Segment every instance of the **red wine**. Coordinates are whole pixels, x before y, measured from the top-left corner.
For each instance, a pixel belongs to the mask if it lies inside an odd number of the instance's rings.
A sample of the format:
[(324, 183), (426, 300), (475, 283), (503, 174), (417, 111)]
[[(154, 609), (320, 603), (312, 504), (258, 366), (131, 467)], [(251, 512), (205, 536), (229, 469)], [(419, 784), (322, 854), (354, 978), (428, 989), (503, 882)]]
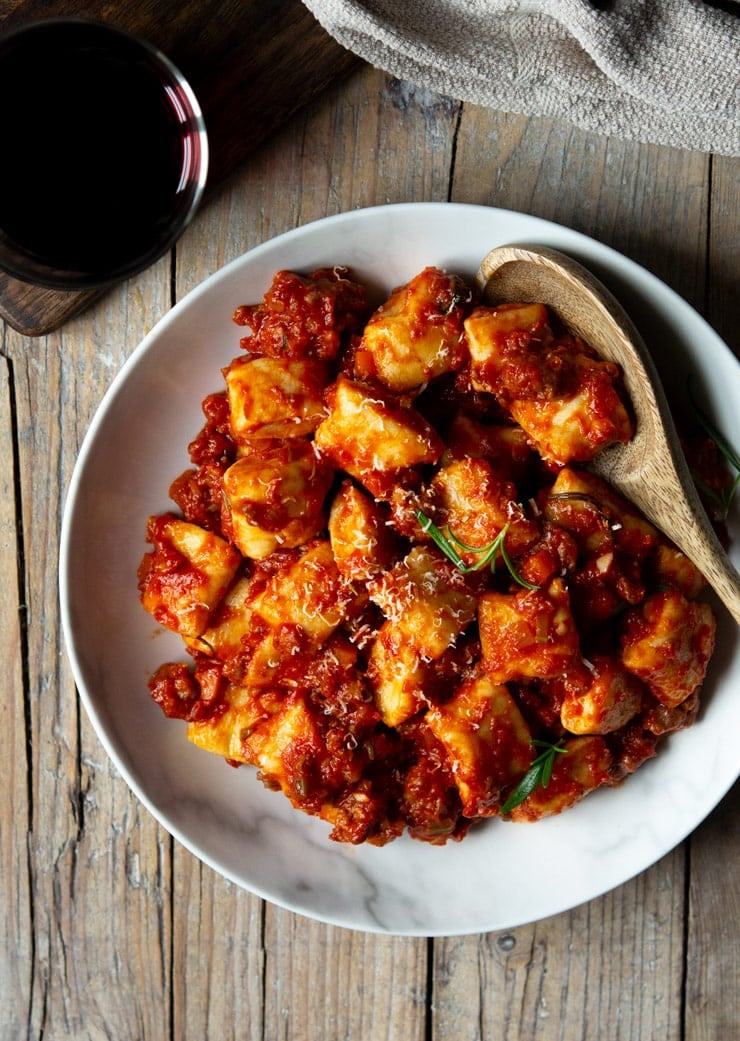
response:
[(0, 168), (0, 267), (42, 284), (76, 286), (100, 284), (142, 269), (163, 253), (179, 233), (203, 185), (207, 146), (197, 103), (177, 73), (161, 55), (127, 35), (93, 22), (53, 19), (0, 40), (0, 106), (4, 156)]

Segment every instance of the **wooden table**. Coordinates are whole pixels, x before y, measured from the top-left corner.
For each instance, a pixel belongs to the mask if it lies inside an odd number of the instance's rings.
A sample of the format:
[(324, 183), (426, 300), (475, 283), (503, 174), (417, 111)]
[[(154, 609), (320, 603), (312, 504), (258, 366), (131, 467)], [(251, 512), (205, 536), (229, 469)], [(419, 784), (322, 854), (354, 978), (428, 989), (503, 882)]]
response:
[(174, 302), (229, 260), (287, 228), (355, 207), (411, 200), (461, 201), (521, 210), (568, 225), (615, 247), (654, 272), (692, 303), (738, 351), (737, 296), (740, 161), (609, 139), (564, 125), (487, 110), (433, 94), (361, 65), (272, 136), (204, 207), (172, 256), (104, 296), (58, 331), (37, 339), (2, 329), (0, 417), (6, 445), (0, 461), (0, 631), (6, 680), (2, 687), (0, 749), (4, 795), (0, 812), (0, 1034), (4, 1041), (227, 1039), (311, 1041), (731, 1041), (740, 1034), (740, 785), (688, 840), (632, 882), (569, 913), (503, 933), (431, 940), (352, 933), (285, 912), (224, 881), (178, 845), (135, 799), (108, 760), (76, 696), (62, 641), (57, 602), (57, 550), (64, 497), (81, 440), (108, 384), (137, 343)]

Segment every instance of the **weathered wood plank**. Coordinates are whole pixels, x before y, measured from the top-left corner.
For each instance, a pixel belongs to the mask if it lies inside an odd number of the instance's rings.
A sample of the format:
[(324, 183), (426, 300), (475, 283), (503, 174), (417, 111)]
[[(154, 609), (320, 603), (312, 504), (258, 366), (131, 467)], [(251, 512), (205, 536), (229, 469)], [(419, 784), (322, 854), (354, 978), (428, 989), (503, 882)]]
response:
[(24, 561), (28, 604), (28, 703), (32, 821), (27, 835), (32, 914), (27, 940), (32, 957), (25, 964), (33, 982), (27, 1017), (29, 1036), (80, 1040), (114, 1036), (130, 1040), (167, 1035), (169, 1010), (169, 841), (131, 795), (109, 762), (77, 700), (63, 647), (57, 608), (57, 550), (64, 497), (82, 436), (107, 386), (154, 316), (168, 308), (168, 263), (164, 261), (158, 275), (152, 272), (109, 295), (104, 308), (70, 324), (62, 333), (32, 342), (8, 330), (6, 340), (15, 375)]
[(708, 280), (707, 305), (707, 317), (713, 326), (740, 359), (740, 265), (740, 194), (737, 189), (740, 178), (740, 159), (715, 156), (712, 160), (711, 173), (711, 221), (708, 260), (711, 274)]
[(318, 1038), (334, 1041), (352, 1038), (371, 1038), (375, 1041), (422, 1041), (425, 1037), (427, 963), (425, 942), (413, 939), (372, 935), (329, 927), (274, 908), (268, 908), (266, 936), (266, 1036), (277, 1041), (314, 1041)]
[(712, 1041), (716, 1039), (737, 1037), (740, 1030), (740, 936), (738, 926), (740, 919), (740, 782), (691, 838), (691, 882), (689, 894), (689, 920), (686, 986), (686, 1024), (685, 1041)]
[[(686, 980), (686, 1041), (711, 1041), (715, 1038), (734, 1037), (740, 1034), (740, 830), (740, 784), (736, 784), (728, 796), (691, 838), (688, 940)], [(738, 295), (740, 204), (737, 188), (740, 160), (714, 157), (711, 187), (709, 258), (711, 276), (708, 280), (707, 319), (740, 357), (740, 345)]]
[(31, 823), (28, 778), (28, 755), (23, 668), (25, 605), (21, 585), (23, 578), (23, 558), (18, 529), (15, 461), (12, 440), (14, 436), (12, 371), (4, 352), (0, 358), (0, 426), (7, 447), (0, 457), (0, 656), (5, 672), (5, 680), (0, 691), (0, 713), (4, 722), (0, 732), (0, 775), (3, 779), (4, 804), (11, 809), (0, 817), (0, 898), (2, 930), (0, 937), (0, 992), (3, 996), (3, 1018), (9, 1037), (20, 1037), (26, 1029), (32, 991), (32, 912), (26, 839)]
[(186, 232), (178, 248), (177, 299), (223, 265), (254, 246), (288, 230), (345, 210), (396, 202), (420, 200), (443, 201), (447, 198), (455, 127), (459, 106), (428, 92), (398, 82), (364, 65), (334, 89), (329, 89), (313, 105), (299, 113), (267, 145), (258, 150), (220, 193), (205, 205), (199, 218)]
[(173, 922), (174, 945), (172, 970), (173, 1038), (217, 1038), (221, 1041), (262, 1041), (267, 1036), (264, 1031), (264, 987), (263, 904), (259, 899), (221, 878), (191, 855), (176, 846), (174, 879)]
[[(683, 918), (683, 855), (677, 851), (627, 885), (571, 911), (535, 924), (501, 932), (438, 941), (435, 945), (433, 1009), (435, 1041), (451, 1038), (480, 1041), (494, 1036), (501, 1041), (586, 1041), (603, 1036), (604, 1024), (609, 1023), (609, 1041), (679, 1041)], [(543, 865), (543, 885), (547, 884), (546, 869)]]
[(584, 132), (564, 124), (501, 113), (466, 104), (460, 126), (453, 189), (453, 201), (477, 203), (521, 211), (566, 225), (619, 250), (663, 279), (696, 307), (703, 306), (708, 202), (707, 190), (709, 157), (699, 153), (621, 141)]

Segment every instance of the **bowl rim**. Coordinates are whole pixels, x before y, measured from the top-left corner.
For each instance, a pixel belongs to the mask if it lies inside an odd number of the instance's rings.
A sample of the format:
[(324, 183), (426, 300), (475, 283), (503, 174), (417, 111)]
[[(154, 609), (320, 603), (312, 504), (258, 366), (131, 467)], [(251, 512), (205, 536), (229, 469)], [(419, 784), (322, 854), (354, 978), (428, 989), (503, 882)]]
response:
[[(594, 247), (621, 271), (638, 278), (650, 288), (657, 288), (664, 299), (690, 309), (698, 320), (712, 332), (716, 343), (734, 363), (739, 363), (729, 348), (695, 309), (667, 285), (636, 262), (592, 238), (561, 225), (514, 211), (472, 204), (423, 202), (387, 204), (343, 212), (309, 222), (265, 241), (224, 265), (183, 296), (153, 327), (126, 360), (103, 396), (85, 435), (72, 473), (63, 514), (60, 545), (59, 582), (62, 623), (66, 646), (79, 694), (99, 739), (131, 790), (165, 829), (192, 853), (222, 876), (273, 904), (336, 926), (395, 935), (432, 936), (451, 936), (506, 927), (497, 923), (470, 927), (433, 929), (410, 926), (396, 928), (380, 923), (350, 921), (312, 912), (295, 900), (245, 881), (202, 850), (197, 843), (163, 812), (123, 761), (111, 735), (106, 732), (82, 669), (72, 625), (69, 598), (70, 541), (74, 525), (75, 505), (88, 458), (111, 402), (123, 387), (131, 370), (160, 335), (179, 319), (181, 313), (227, 278), (245, 262), (257, 260), (283, 242), (314, 234), (321, 227), (371, 218), (380, 210), (392, 215), (410, 212), (422, 219), (432, 211), (443, 209), (468, 211), (522, 218), (565, 235), (576, 245)], [(607, 880), (601, 888), (597, 885), (579, 901), (569, 903), (540, 915), (510, 923), (509, 928), (572, 908), (585, 901), (594, 899), (645, 870), (658, 859), (654, 857), (615, 882)], [(721, 790), (698, 818), (692, 817), (681, 834), (659, 856), (672, 849), (697, 827), (731, 788), (740, 772), (739, 762), (735, 774), (726, 778)]]

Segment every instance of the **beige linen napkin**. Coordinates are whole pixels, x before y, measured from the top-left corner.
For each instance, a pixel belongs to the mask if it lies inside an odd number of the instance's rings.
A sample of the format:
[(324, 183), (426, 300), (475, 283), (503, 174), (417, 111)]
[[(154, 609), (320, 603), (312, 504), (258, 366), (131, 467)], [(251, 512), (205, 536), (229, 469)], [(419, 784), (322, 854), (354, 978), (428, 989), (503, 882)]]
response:
[(740, 156), (740, 4), (735, 0), (435, 0), (303, 0), (324, 28), (342, 45), (383, 70), (446, 95), (511, 112), (566, 120), (583, 128), (614, 136)]

